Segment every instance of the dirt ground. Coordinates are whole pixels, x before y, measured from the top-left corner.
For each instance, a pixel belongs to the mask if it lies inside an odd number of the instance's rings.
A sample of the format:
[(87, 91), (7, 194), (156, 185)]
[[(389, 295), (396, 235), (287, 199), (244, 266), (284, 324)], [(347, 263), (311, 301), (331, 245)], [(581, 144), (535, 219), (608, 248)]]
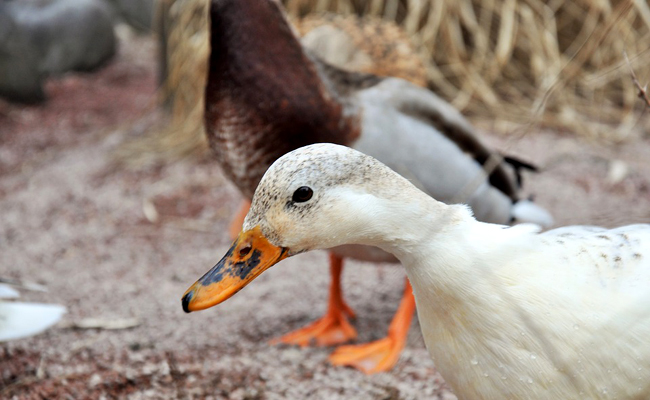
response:
[[(370, 376), (348, 368), (334, 368), (326, 362), (332, 348), (300, 348), (268, 345), (267, 340), (312, 321), (325, 311), (328, 277), (326, 253), (316, 252), (285, 260), (220, 307), (187, 315), (182, 312), (180, 298), (184, 291), (223, 255), (229, 244), (225, 227), (238, 206), (239, 194), (210, 160), (179, 162), (169, 166), (133, 171), (117, 168), (111, 163), (111, 151), (132, 131), (131, 124), (151, 107), (156, 80), (153, 41), (141, 38), (122, 48), (118, 57), (110, 66), (95, 74), (64, 77), (48, 83), (49, 103), (27, 107), (0, 102), (0, 267), (1, 276), (41, 283), (48, 287), (49, 293), (24, 293), (23, 299), (64, 304), (69, 310), (61, 323), (40, 336), (0, 345), (0, 399), (204, 398), (221, 399), (455, 399), (438, 374), (423, 345), (417, 322), (413, 324), (406, 350), (394, 371)], [(616, 146), (595, 143), (552, 132), (536, 132), (517, 140), (486, 134), (486, 140), (498, 148), (544, 167), (541, 173), (524, 177), (527, 191), (554, 214), (558, 225), (591, 224), (610, 226), (650, 221), (650, 143), (647, 138)], [(344, 275), (345, 295), (358, 315), (359, 343), (383, 337), (401, 294), (404, 272), (398, 266), (349, 263)], [(127, 329), (81, 329), (75, 326), (91, 319), (136, 325)], [(153, 205), (159, 215), (158, 222), (149, 222), (143, 210)]]

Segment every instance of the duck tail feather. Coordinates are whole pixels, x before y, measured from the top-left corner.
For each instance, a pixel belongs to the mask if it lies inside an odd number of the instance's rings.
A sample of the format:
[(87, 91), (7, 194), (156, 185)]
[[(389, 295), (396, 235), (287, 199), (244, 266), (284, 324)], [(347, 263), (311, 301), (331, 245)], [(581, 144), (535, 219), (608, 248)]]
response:
[(507, 156), (503, 155), (503, 161), (512, 166), (514, 171), (517, 185), (520, 189), (522, 186), (522, 175), (521, 170), (528, 170), (533, 172), (537, 172), (539, 171), (538, 167), (532, 164), (516, 158), (515, 157)]
[(539, 168), (533, 164), (530, 163), (511, 156), (505, 156), (504, 154), (503, 159), (504, 161), (509, 164), (514, 168), (518, 170), (521, 169), (525, 169), (530, 171), (537, 172), (539, 171)]
[(548, 211), (529, 200), (518, 200), (513, 206), (511, 214), (514, 221), (519, 222), (523, 222), (534, 223), (546, 228), (550, 227), (554, 223), (553, 218)]

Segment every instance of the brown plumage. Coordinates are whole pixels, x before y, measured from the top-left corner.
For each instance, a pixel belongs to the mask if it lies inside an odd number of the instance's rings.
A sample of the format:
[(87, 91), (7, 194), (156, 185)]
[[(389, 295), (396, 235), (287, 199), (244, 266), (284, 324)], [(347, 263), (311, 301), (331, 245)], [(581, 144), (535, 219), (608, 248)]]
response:
[(365, 82), (375, 83), (378, 78), (354, 74), (341, 73), (337, 80), (329, 79), (339, 72), (312, 61), (304, 51), (287, 25), (268, 21), (285, 21), (280, 9), (263, 1), (241, 0), (242, 5), (227, 1), (215, 1), (211, 11), (212, 31), (208, 81), (206, 91), (206, 127), (211, 147), (225, 172), (247, 198), (251, 198), (257, 184), (270, 164), (288, 151), (316, 142), (350, 143), (359, 136), (359, 121), (353, 106), (339, 96), (342, 86), (361, 85)]

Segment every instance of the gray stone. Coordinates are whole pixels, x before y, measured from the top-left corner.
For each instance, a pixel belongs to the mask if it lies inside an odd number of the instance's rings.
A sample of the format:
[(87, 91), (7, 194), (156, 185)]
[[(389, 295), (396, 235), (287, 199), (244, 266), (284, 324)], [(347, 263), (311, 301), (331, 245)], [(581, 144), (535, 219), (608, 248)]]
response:
[(37, 52), (30, 50), (29, 42), (26, 35), (21, 34), (15, 20), (8, 10), (8, 4), (0, 2), (0, 95), (10, 99), (25, 102), (33, 102), (45, 100), (45, 96), (42, 86), (43, 75), (39, 69)]
[(0, 2), (0, 95), (19, 101), (40, 101), (45, 98), (42, 87), (42, 80), (47, 76), (60, 74), (70, 71), (87, 71), (95, 69), (110, 59), (115, 52), (116, 42), (110, 10), (101, 0), (24, 0)]

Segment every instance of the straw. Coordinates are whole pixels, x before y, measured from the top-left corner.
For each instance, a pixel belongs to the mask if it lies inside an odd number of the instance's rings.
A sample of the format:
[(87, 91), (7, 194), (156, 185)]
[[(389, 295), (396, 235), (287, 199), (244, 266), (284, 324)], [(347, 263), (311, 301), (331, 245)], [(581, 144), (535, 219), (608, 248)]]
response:
[[(648, 117), (643, 111), (646, 104), (637, 97), (639, 90), (650, 78), (650, 8), (645, 1), (618, 0), (408, 0), (284, 0), (285, 7), (301, 33), (320, 25), (318, 17), (336, 21), (338, 17), (322, 17), (315, 13), (329, 12), (357, 16), (370, 22), (358, 24), (366, 27), (351, 35), (357, 43), (370, 36), (384, 23), (396, 23), (406, 32), (383, 38), (387, 42), (394, 40), (406, 41), (415, 48), (414, 53), (424, 66), (429, 87), (459, 109), (475, 123), (504, 134), (543, 128), (609, 142), (617, 142), (645, 136), (649, 126)], [(202, 124), (203, 94), (207, 53), (207, 0), (163, 0), (163, 19), (168, 27), (165, 40), (167, 73), (163, 101), (170, 111), (170, 123), (121, 148), (121, 158), (139, 163), (144, 160), (169, 161), (190, 154), (201, 154), (207, 148)], [(630, 80), (630, 67), (636, 72), (637, 85)], [(390, 66), (399, 62), (399, 57), (380, 63)], [(418, 64), (411, 58), (401, 65)], [(629, 68), (624, 53), (630, 54)], [(375, 73), (393, 74), (385, 69)]]

